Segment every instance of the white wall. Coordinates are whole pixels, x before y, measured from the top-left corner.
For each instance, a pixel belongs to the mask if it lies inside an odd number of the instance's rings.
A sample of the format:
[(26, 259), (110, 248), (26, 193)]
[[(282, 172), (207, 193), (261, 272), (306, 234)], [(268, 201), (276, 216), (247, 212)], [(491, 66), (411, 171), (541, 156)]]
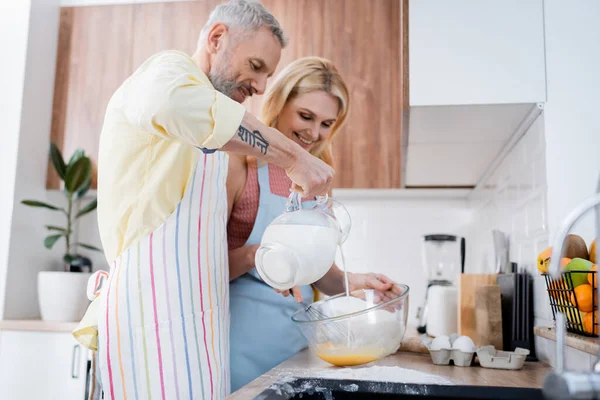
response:
[[(546, 150), (548, 193), (548, 223), (551, 240), (566, 216), (576, 205), (595, 192), (600, 169), (600, 122), (597, 109), (600, 86), (600, 47), (597, 42), (600, 37), (600, 2), (593, 0), (579, 0), (566, 3), (559, 0), (545, 0), (545, 26), (547, 70), (547, 86), (548, 100), (545, 107)], [(589, 371), (597, 357), (569, 348), (566, 354), (566, 367), (570, 370)], [(556, 367), (555, 342), (541, 338), (536, 338), (536, 346), (542, 359)], [(594, 236), (592, 213), (588, 213), (575, 228), (573, 232), (580, 235), (589, 243)]]
[(534, 278), (534, 311), (537, 325), (552, 326), (552, 317), (544, 280), (535, 266), (537, 255), (548, 246), (548, 231), (546, 171), (544, 128), (544, 117), (542, 113), (533, 123), (526, 133), (487, 180), (478, 187), (471, 196), (470, 203), (474, 213), (472, 228), (469, 235), (473, 244), (469, 249), (468, 271), (476, 273), (494, 273), (492, 230), (497, 229), (508, 235), (510, 240), (510, 261), (518, 263), (519, 271), (528, 271)]
[(21, 117), (21, 110), (26, 59), (26, 49), (28, 37), (30, 2), (24, 0), (19, 2), (7, 1), (0, 3), (0, 47), (5, 55), (0, 65), (0, 86), (2, 90), (2, 96), (0, 96), (0, 117), (3, 127), (2, 135), (3, 139), (0, 148), (0, 186), (2, 190), (0, 194), (0, 319), (2, 319), (4, 300), (3, 294), (5, 289), (12, 217), (17, 154)]
[(26, 66), (23, 70), (24, 74), (24, 84), (22, 88), (22, 103), (18, 131), (18, 149), (15, 153), (17, 160), (15, 173), (17, 178), (14, 187), (14, 204), (10, 237), (10, 250), (6, 280), (7, 284), (5, 292), (4, 317), (8, 319), (14, 317), (35, 317), (39, 315), (35, 288), (37, 271), (44, 269), (48, 263), (48, 253), (42, 245), (43, 219), (31, 218), (37, 214), (18, 203), (24, 198), (46, 200), (45, 181), (52, 106), (59, 12), (59, 1), (32, 0), (29, 16), (28, 42), (20, 50), (26, 50)]
[[(409, 324), (416, 325), (416, 309), (422, 305), (427, 285), (427, 272), (424, 268), (422, 260), (422, 235), (434, 233), (446, 233), (464, 236), (471, 221), (471, 212), (465, 199), (446, 198), (408, 197), (399, 196), (391, 198), (376, 196), (370, 198), (339, 195), (333, 195), (344, 204), (351, 214), (353, 225), (352, 230), (343, 248), (347, 269), (352, 272), (372, 272), (383, 273), (398, 282), (407, 284), (410, 288)], [(466, 248), (471, 245), (467, 237)], [(337, 260), (339, 266), (340, 261), (339, 256)]]
[[(552, 238), (565, 217), (575, 206), (595, 192), (600, 172), (600, 114), (598, 110), (600, 87), (600, 2), (596, 0), (579, 0), (567, 3), (559, 0), (545, 0), (545, 16), (548, 102), (545, 107), (547, 175), (548, 185), (548, 209), (550, 233)], [(589, 213), (575, 231), (589, 243), (594, 234), (592, 213)]]
[[(43, 248), (43, 240), (47, 233), (44, 225), (64, 225), (64, 218), (61, 214), (44, 209), (34, 209), (21, 205), (20, 201), (26, 198), (44, 201), (57, 205), (64, 205), (64, 197), (61, 192), (45, 190), (50, 134), (59, 21), (59, 0), (34, 0), (24, 8), (20, 2), (10, 2), (19, 6), (12, 5), (12, 15), (3, 9), (0, 15), (0, 29), (13, 28), (0, 38), (9, 40), (4, 48), (14, 49), (6, 59), (11, 70), (0, 74), (0, 79), (7, 79), (7, 88), (13, 92), (11, 96), (0, 97), (0, 101), (11, 100), (0, 108), (0, 112), (8, 114), (3, 120), (8, 122), (7, 143), (2, 146), (3, 179), (2, 208), (2, 229), (7, 230), (0, 235), (0, 294), (0, 310), (3, 319), (39, 318), (39, 309), (37, 301), (37, 272), (44, 270), (62, 270), (61, 260), (64, 249), (64, 242), (59, 242), (52, 251)], [(97, 228), (94, 213), (81, 219), (80, 240), (97, 245)], [(102, 257), (95, 256), (96, 267), (104, 268), (106, 263)], [(6, 25), (2, 19), (8, 17)]]
[[(534, 125), (485, 185), (473, 195), (474, 217), (475, 225), (471, 235), (478, 241), (477, 254), (471, 254), (470, 261), (484, 263), (489, 252), (486, 248), (486, 238), (479, 234), (494, 227), (511, 233), (511, 259), (523, 265), (535, 276), (535, 316), (537, 325), (553, 326), (552, 316), (543, 278), (533, 264), (538, 253), (546, 247), (566, 216), (576, 205), (595, 192), (600, 168), (600, 122), (597, 116), (597, 98), (600, 87), (600, 48), (597, 43), (600, 36), (600, 3), (595, 0), (578, 0), (567, 4), (559, 0), (545, 0), (545, 23), (547, 86), (547, 101), (543, 114)], [(567, 369), (584, 371), (589, 370), (595, 357), (568, 347), (566, 354)], [(537, 337), (536, 346), (538, 357), (554, 366), (556, 365), (555, 342)], [(588, 245), (594, 236), (593, 218), (591, 213), (572, 231), (584, 237)], [(522, 186), (527, 182), (532, 182), (532, 187)], [(544, 140), (540, 139), (540, 132), (544, 132)]]

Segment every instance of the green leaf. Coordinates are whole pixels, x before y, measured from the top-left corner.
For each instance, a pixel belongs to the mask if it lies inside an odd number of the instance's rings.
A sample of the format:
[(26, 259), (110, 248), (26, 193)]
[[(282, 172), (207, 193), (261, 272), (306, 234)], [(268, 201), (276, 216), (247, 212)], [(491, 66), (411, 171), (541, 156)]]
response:
[(73, 166), (75, 162), (84, 157), (84, 151), (81, 149), (79, 149), (75, 151), (71, 157), (68, 163), (67, 168)]
[(53, 231), (57, 231), (61, 232), (65, 234), (67, 234), (67, 229), (60, 227), (48, 225), (45, 227), (49, 230)]
[(56, 171), (60, 178), (64, 180), (67, 168), (64, 161), (63, 157), (58, 147), (53, 143), (51, 143), (50, 156), (51, 160)]
[(102, 252), (103, 250), (94, 246), (88, 244), (82, 243), (77, 243), (78, 246), (91, 250)]
[(79, 199), (83, 198), (88, 191), (91, 185), (91, 178), (86, 185), (81, 189), (77, 192), (77, 199)]
[(33, 200), (22, 200), (21, 203), (28, 206), (35, 207), (42, 207), (47, 208), (53, 210), (60, 210), (64, 211), (63, 209), (46, 203)]
[(91, 179), (92, 171), (92, 167), (90, 159), (86, 157), (82, 157), (84, 158), (80, 158), (67, 168), (66, 176), (65, 181), (65, 187), (67, 191), (71, 194), (77, 192), (87, 185), (88, 181)]
[(96, 209), (97, 207), (97, 199), (95, 199), (89, 203), (85, 206), (77, 213), (75, 217), (76, 219)]
[(59, 235), (55, 235), (47, 236), (44, 240), (44, 246), (49, 249), (50, 249), (54, 246), (58, 239), (59, 239), (65, 235), (63, 234), (57, 234)]

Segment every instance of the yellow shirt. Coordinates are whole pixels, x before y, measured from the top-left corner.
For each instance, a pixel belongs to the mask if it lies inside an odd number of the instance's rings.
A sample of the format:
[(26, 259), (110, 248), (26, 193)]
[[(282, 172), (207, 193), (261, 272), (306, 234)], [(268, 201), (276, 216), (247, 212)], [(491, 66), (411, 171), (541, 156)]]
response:
[(159, 227), (176, 208), (182, 198), (188, 181), (193, 171), (200, 152), (199, 148), (214, 149), (220, 148), (232, 138), (240, 125), (245, 112), (245, 107), (215, 90), (207, 77), (188, 55), (176, 51), (165, 51), (156, 54), (143, 63), (115, 92), (108, 105), (100, 139), (98, 165), (98, 205), (97, 212), (100, 235), (105, 254), (109, 263), (139, 239), (148, 235)]

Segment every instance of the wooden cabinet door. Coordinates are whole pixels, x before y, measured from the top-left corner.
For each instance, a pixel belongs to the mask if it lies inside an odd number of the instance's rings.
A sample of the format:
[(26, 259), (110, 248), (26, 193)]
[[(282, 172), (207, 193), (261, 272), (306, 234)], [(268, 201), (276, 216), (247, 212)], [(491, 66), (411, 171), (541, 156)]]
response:
[[(283, 53), (277, 72), (294, 59), (311, 55), (322, 56), (333, 61), (347, 82), (351, 97), (350, 116), (333, 143), (336, 168), (335, 188), (399, 188), (401, 175), (402, 117), (403, 80), (406, 74), (401, 57), (407, 42), (402, 38), (401, 10), (404, 0), (263, 0), (263, 4), (277, 17), (290, 38), (290, 43)], [(69, 8), (62, 9), (52, 131), (52, 138), (68, 155), (78, 147), (85, 149), (93, 161), (97, 160), (98, 141), (107, 104), (113, 92), (143, 61), (156, 52), (167, 49), (179, 49), (191, 55), (195, 50), (199, 32), (218, 0), (192, 2), (157, 3)], [(255, 96), (247, 102), (246, 107), (258, 116), (262, 100), (261, 96)], [(58, 179), (50, 166), (47, 187), (58, 188)]]
[[(132, 71), (131, 61), (133, 5), (118, 5), (114, 6), (84, 7), (62, 8), (61, 13), (55, 84), (51, 138), (61, 149), (66, 159), (78, 148), (83, 148), (91, 159), (95, 169), (97, 160), (99, 138), (107, 105), (113, 93)], [(59, 186), (59, 179), (49, 162), (47, 184), (48, 188), (56, 190)], [(96, 174), (93, 173), (92, 188), (96, 188)]]

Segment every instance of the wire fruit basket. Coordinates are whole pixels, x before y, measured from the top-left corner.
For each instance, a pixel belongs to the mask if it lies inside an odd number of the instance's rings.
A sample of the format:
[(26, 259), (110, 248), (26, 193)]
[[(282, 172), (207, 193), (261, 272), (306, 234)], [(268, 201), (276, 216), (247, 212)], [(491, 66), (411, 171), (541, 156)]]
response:
[(546, 286), (553, 315), (555, 321), (557, 313), (561, 312), (565, 315), (567, 331), (591, 337), (598, 337), (598, 302), (596, 284), (597, 286), (597, 271), (566, 271), (562, 273), (562, 278), (554, 281), (549, 274), (544, 274)]

